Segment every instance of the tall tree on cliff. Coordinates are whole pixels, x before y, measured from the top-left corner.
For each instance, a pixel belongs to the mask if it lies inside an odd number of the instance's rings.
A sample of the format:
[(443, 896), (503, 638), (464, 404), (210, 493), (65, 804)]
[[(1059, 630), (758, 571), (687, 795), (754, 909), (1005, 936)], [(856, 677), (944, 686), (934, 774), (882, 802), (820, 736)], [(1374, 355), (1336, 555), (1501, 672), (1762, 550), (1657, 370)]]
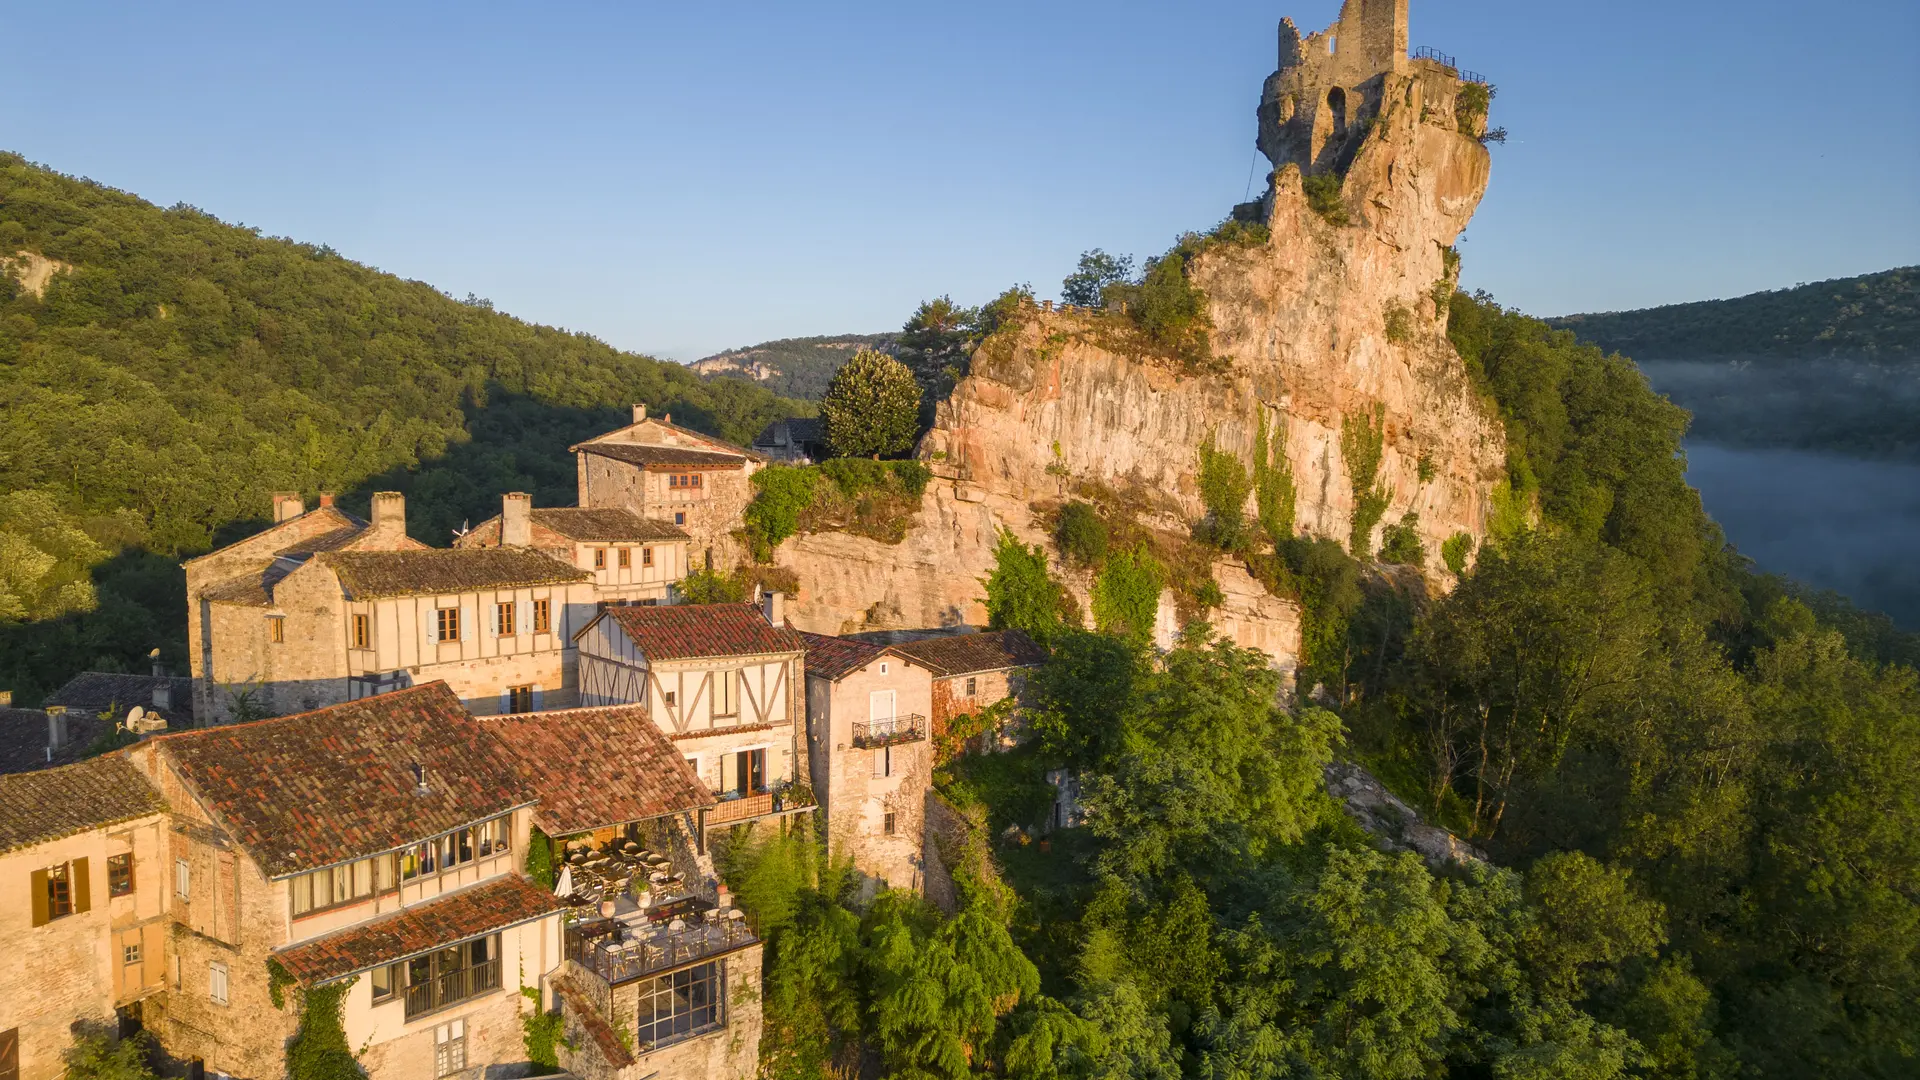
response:
[(862, 349), (836, 373), (821, 404), (828, 444), (835, 455), (847, 457), (893, 455), (909, 449), (918, 430), (921, 390), (912, 373), (902, 362), (879, 352)]

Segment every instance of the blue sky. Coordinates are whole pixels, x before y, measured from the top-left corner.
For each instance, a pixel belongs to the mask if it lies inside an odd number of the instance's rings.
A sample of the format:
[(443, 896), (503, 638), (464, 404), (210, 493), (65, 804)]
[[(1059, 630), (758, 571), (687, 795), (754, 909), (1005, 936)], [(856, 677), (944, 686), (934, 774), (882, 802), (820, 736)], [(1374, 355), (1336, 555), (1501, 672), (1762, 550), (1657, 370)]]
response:
[[(753, 3), (427, 6), (396, 3), (133, 5), (0, 1), (0, 48), (9, 60), (0, 102), (0, 148), (170, 204), (181, 200), (271, 233), (331, 245), (350, 257), (535, 320), (589, 332), (622, 347), (683, 359), (776, 336), (895, 329), (920, 299), (943, 293), (974, 303), (1025, 280), (1049, 296), (1083, 249), (1156, 254), (1184, 229), (1210, 227), (1266, 172), (1252, 148), (1259, 85), (1274, 63), (1274, 23), (1285, 14), (1310, 31), (1334, 19), (1338, 0), (1193, 3)], [(1610, 1), (1413, 0), (1413, 43), (1440, 47), (1499, 86), (1493, 119), (1513, 133), (1494, 153), (1493, 184), (1464, 244), (1466, 283), (1539, 315), (1727, 296), (1920, 261), (1920, 5), (1910, 0)]]

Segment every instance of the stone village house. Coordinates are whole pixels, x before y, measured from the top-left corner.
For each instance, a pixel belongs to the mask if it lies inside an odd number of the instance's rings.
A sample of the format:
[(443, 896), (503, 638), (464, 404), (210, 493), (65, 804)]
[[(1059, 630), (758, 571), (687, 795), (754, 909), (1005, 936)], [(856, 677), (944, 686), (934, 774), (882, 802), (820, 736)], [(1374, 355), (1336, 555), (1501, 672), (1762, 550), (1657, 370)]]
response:
[(532, 508), (531, 497), (521, 492), (504, 495), (502, 514), (484, 521), (456, 539), (456, 547), (529, 547), (591, 574), (597, 599), (602, 602), (652, 604), (677, 602), (674, 586), (688, 571), (688, 533), (667, 522), (644, 518), (625, 507), (578, 507)]
[(644, 518), (670, 523), (687, 531), (695, 565), (723, 569), (735, 565), (746, 551), (734, 535), (754, 494), (750, 479), (766, 463), (758, 454), (671, 423), (671, 417), (649, 418), (645, 404), (635, 404), (630, 425), (570, 447), (576, 457), (579, 506), (591, 508), (626, 508)]
[[(607, 985), (593, 967), (572, 963), (562, 995), (564, 901), (521, 872), (535, 821), (560, 833), (608, 831), (645, 836), (688, 872), (687, 912), (725, 916), (723, 887), (696, 851), (686, 823), (713, 800), (665, 737), (638, 711), (586, 709), (476, 720), (444, 684), (433, 683), (300, 715), (161, 736), (114, 755), (0, 780), (0, 936), (22, 960), (0, 990), (0, 1065), (29, 1080), (58, 1077), (75, 1022), (144, 1027), (190, 1075), (284, 1076), (285, 1043), (299, 1025), (296, 989), (346, 984), (342, 1008), (347, 1039), (374, 1080), (446, 1076), (526, 1058), (520, 1016), (534, 1009), (566, 1009), (568, 1027), (642, 1032), (622, 1053), (639, 1070), (594, 1076), (749, 1077), (757, 1067), (760, 943), (745, 920), (709, 917), (692, 931), (662, 930), (651, 938), (654, 964)], [(289, 980), (274, 1006), (276, 970)], [(578, 1013), (581, 1001), (605, 1004), (589, 1016)]]
[(166, 856), (171, 843), (164, 802), (123, 757), (111, 756), (0, 778), (0, 949), (8, 959), (6, 975), (0, 977), (0, 1076), (14, 1080), (50, 1080), (65, 1073), (61, 1053), (72, 1044), (74, 1027), (113, 1033), (121, 1011), (138, 1011), (143, 1002), (164, 991), (171, 930), (165, 916)]
[(715, 824), (801, 810), (813, 801), (789, 789), (808, 778), (805, 743), (798, 737), (804, 713), (804, 645), (800, 634), (786, 625), (782, 594), (767, 593), (760, 602), (658, 607), (610, 606), (578, 633), (580, 697), (584, 705), (640, 704), (704, 781), (724, 799), (706, 819)]

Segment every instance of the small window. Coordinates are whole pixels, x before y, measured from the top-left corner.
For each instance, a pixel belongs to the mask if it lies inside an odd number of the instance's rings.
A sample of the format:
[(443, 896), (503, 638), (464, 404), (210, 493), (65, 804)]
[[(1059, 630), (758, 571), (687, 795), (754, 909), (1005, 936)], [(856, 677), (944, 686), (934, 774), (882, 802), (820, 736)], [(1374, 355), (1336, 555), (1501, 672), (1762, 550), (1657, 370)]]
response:
[(375, 968), (369, 975), (372, 992), (372, 1002), (377, 1004), (392, 1000), (395, 996), (398, 983), (398, 964)]
[(879, 666), (879, 672), (882, 676), (889, 674), (890, 666), (888, 662), (882, 662)]
[(354, 614), (352, 618), (352, 647), (356, 649), (371, 649), (371, 638), (370, 617), (363, 614)]
[(513, 714), (530, 713), (534, 711), (534, 689), (532, 684), (508, 687), (508, 712)]
[(285, 643), (285, 617), (281, 615), (268, 615), (267, 622), (268, 640), (272, 643), (276, 644)]
[(475, 844), (478, 856), (483, 858), (510, 850), (510, 816), (501, 816), (475, 827)]
[(49, 919), (56, 919), (72, 914), (74, 910), (74, 900), (73, 885), (70, 864), (63, 863), (45, 870), (47, 911)]
[(499, 636), (514, 636), (517, 632), (516, 623), (517, 605), (512, 602), (496, 603), (496, 622)]
[(123, 946), (123, 964), (132, 965), (141, 963), (143, 956), (141, 943), (136, 941)]
[(595, 548), (593, 557), (594, 569), (598, 570), (606, 568), (606, 549), (602, 548)]
[(873, 777), (878, 778), (888, 777), (892, 775), (891, 760), (891, 746), (884, 746), (873, 750)]
[(466, 1028), (464, 1018), (437, 1027), (435, 1031), (435, 1059), (436, 1077), (447, 1077), (466, 1069)]
[(190, 899), (191, 872), (189, 863), (185, 859), (176, 860), (176, 896), (182, 900)]
[(224, 1006), (229, 1004), (228, 968), (225, 963), (214, 961), (209, 963), (209, 998), (215, 1004)]
[(977, 679), (974, 677), (970, 677), (966, 680), (965, 689), (965, 694), (969, 697), (977, 696)]
[(686, 523), (686, 514), (683, 512), (676, 512), (674, 516), (674, 523), (678, 526), (684, 526)]
[(671, 708), (676, 706), (677, 693), (674, 691), (663, 691), (663, 702), (666, 707)]
[(535, 599), (533, 603), (533, 633), (547, 633), (551, 632), (550, 609), (550, 601), (545, 599)]
[(654, 555), (652, 547), (646, 547), (641, 549), (642, 555), (642, 563), (643, 567), (650, 567), (654, 565)]
[(131, 852), (109, 856), (107, 861), (109, 889), (109, 895), (113, 897), (128, 895), (134, 891), (133, 858)]
[(460, 640), (460, 610), (456, 608), (439, 608), (436, 613), (437, 625), (437, 638), (439, 642), (456, 642)]
[(617, 564), (619, 568), (626, 569), (631, 567), (631, 549), (626, 547), (617, 548)]
[(886, 812), (883, 816), (883, 835), (892, 836), (896, 835), (896, 814), (893, 812)]

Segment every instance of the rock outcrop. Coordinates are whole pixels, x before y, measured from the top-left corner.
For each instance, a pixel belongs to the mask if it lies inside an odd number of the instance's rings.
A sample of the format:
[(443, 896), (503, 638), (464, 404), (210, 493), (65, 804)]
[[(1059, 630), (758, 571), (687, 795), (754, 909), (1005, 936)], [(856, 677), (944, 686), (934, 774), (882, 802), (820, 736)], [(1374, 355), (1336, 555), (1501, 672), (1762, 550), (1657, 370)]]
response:
[[(1491, 489), (1503, 475), (1503, 433), (1477, 397), (1444, 331), (1455, 266), (1450, 249), (1485, 192), (1489, 163), (1474, 114), (1455, 106), (1465, 84), (1451, 66), (1405, 55), (1406, 0), (1348, 0), (1340, 24), (1304, 39), (1283, 22), (1280, 65), (1261, 96), (1259, 145), (1276, 165), (1266, 195), (1235, 214), (1269, 226), (1263, 242), (1213, 241), (1187, 263), (1188, 276), (1206, 295), (1213, 363), (1189, 365), (1131, 346), (1140, 339), (1121, 312), (1030, 308), (979, 350), (919, 450), (938, 476), (906, 541), (895, 547), (840, 534), (801, 536), (779, 553), (806, 586), (795, 609), (796, 623), (825, 631), (983, 621), (978, 580), (991, 569), (996, 528), (1004, 526), (1031, 543), (1045, 536), (1039, 509), (1087, 485), (1123, 493), (1151, 527), (1184, 531), (1205, 513), (1197, 483), (1200, 447), (1207, 442), (1250, 461), (1263, 421), (1289, 464), (1297, 492), (1296, 530), (1347, 542), (1355, 501), (1342, 448), (1342, 424), (1384, 417), (1384, 447), (1376, 479), (1388, 505), (1368, 544), (1378, 546), (1381, 529), (1415, 513), (1432, 572), (1445, 576), (1438, 551), (1454, 532), (1482, 535)], [(1217, 628), (1288, 665), (1297, 652), (1298, 614), (1292, 603), (1272, 597), (1237, 564), (1221, 559), (1214, 571), (1228, 602), (1210, 617)], [(1338, 191), (1310, 204), (1306, 184)], [(1172, 613), (1163, 610), (1162, 638), (1171, 634)]]
[(1389, 851), (1414, 851), (1435, 870), (1456, 862), (1487, 862), (1487, 854), (1444, 829), (1425, 823), (1411, 807), (1390, 792), (1366, 769), (1354, 763), (1335, 761), (1324, 767), (1324, 778), (1328, 793), (1341, 803), (1347, 814)]

